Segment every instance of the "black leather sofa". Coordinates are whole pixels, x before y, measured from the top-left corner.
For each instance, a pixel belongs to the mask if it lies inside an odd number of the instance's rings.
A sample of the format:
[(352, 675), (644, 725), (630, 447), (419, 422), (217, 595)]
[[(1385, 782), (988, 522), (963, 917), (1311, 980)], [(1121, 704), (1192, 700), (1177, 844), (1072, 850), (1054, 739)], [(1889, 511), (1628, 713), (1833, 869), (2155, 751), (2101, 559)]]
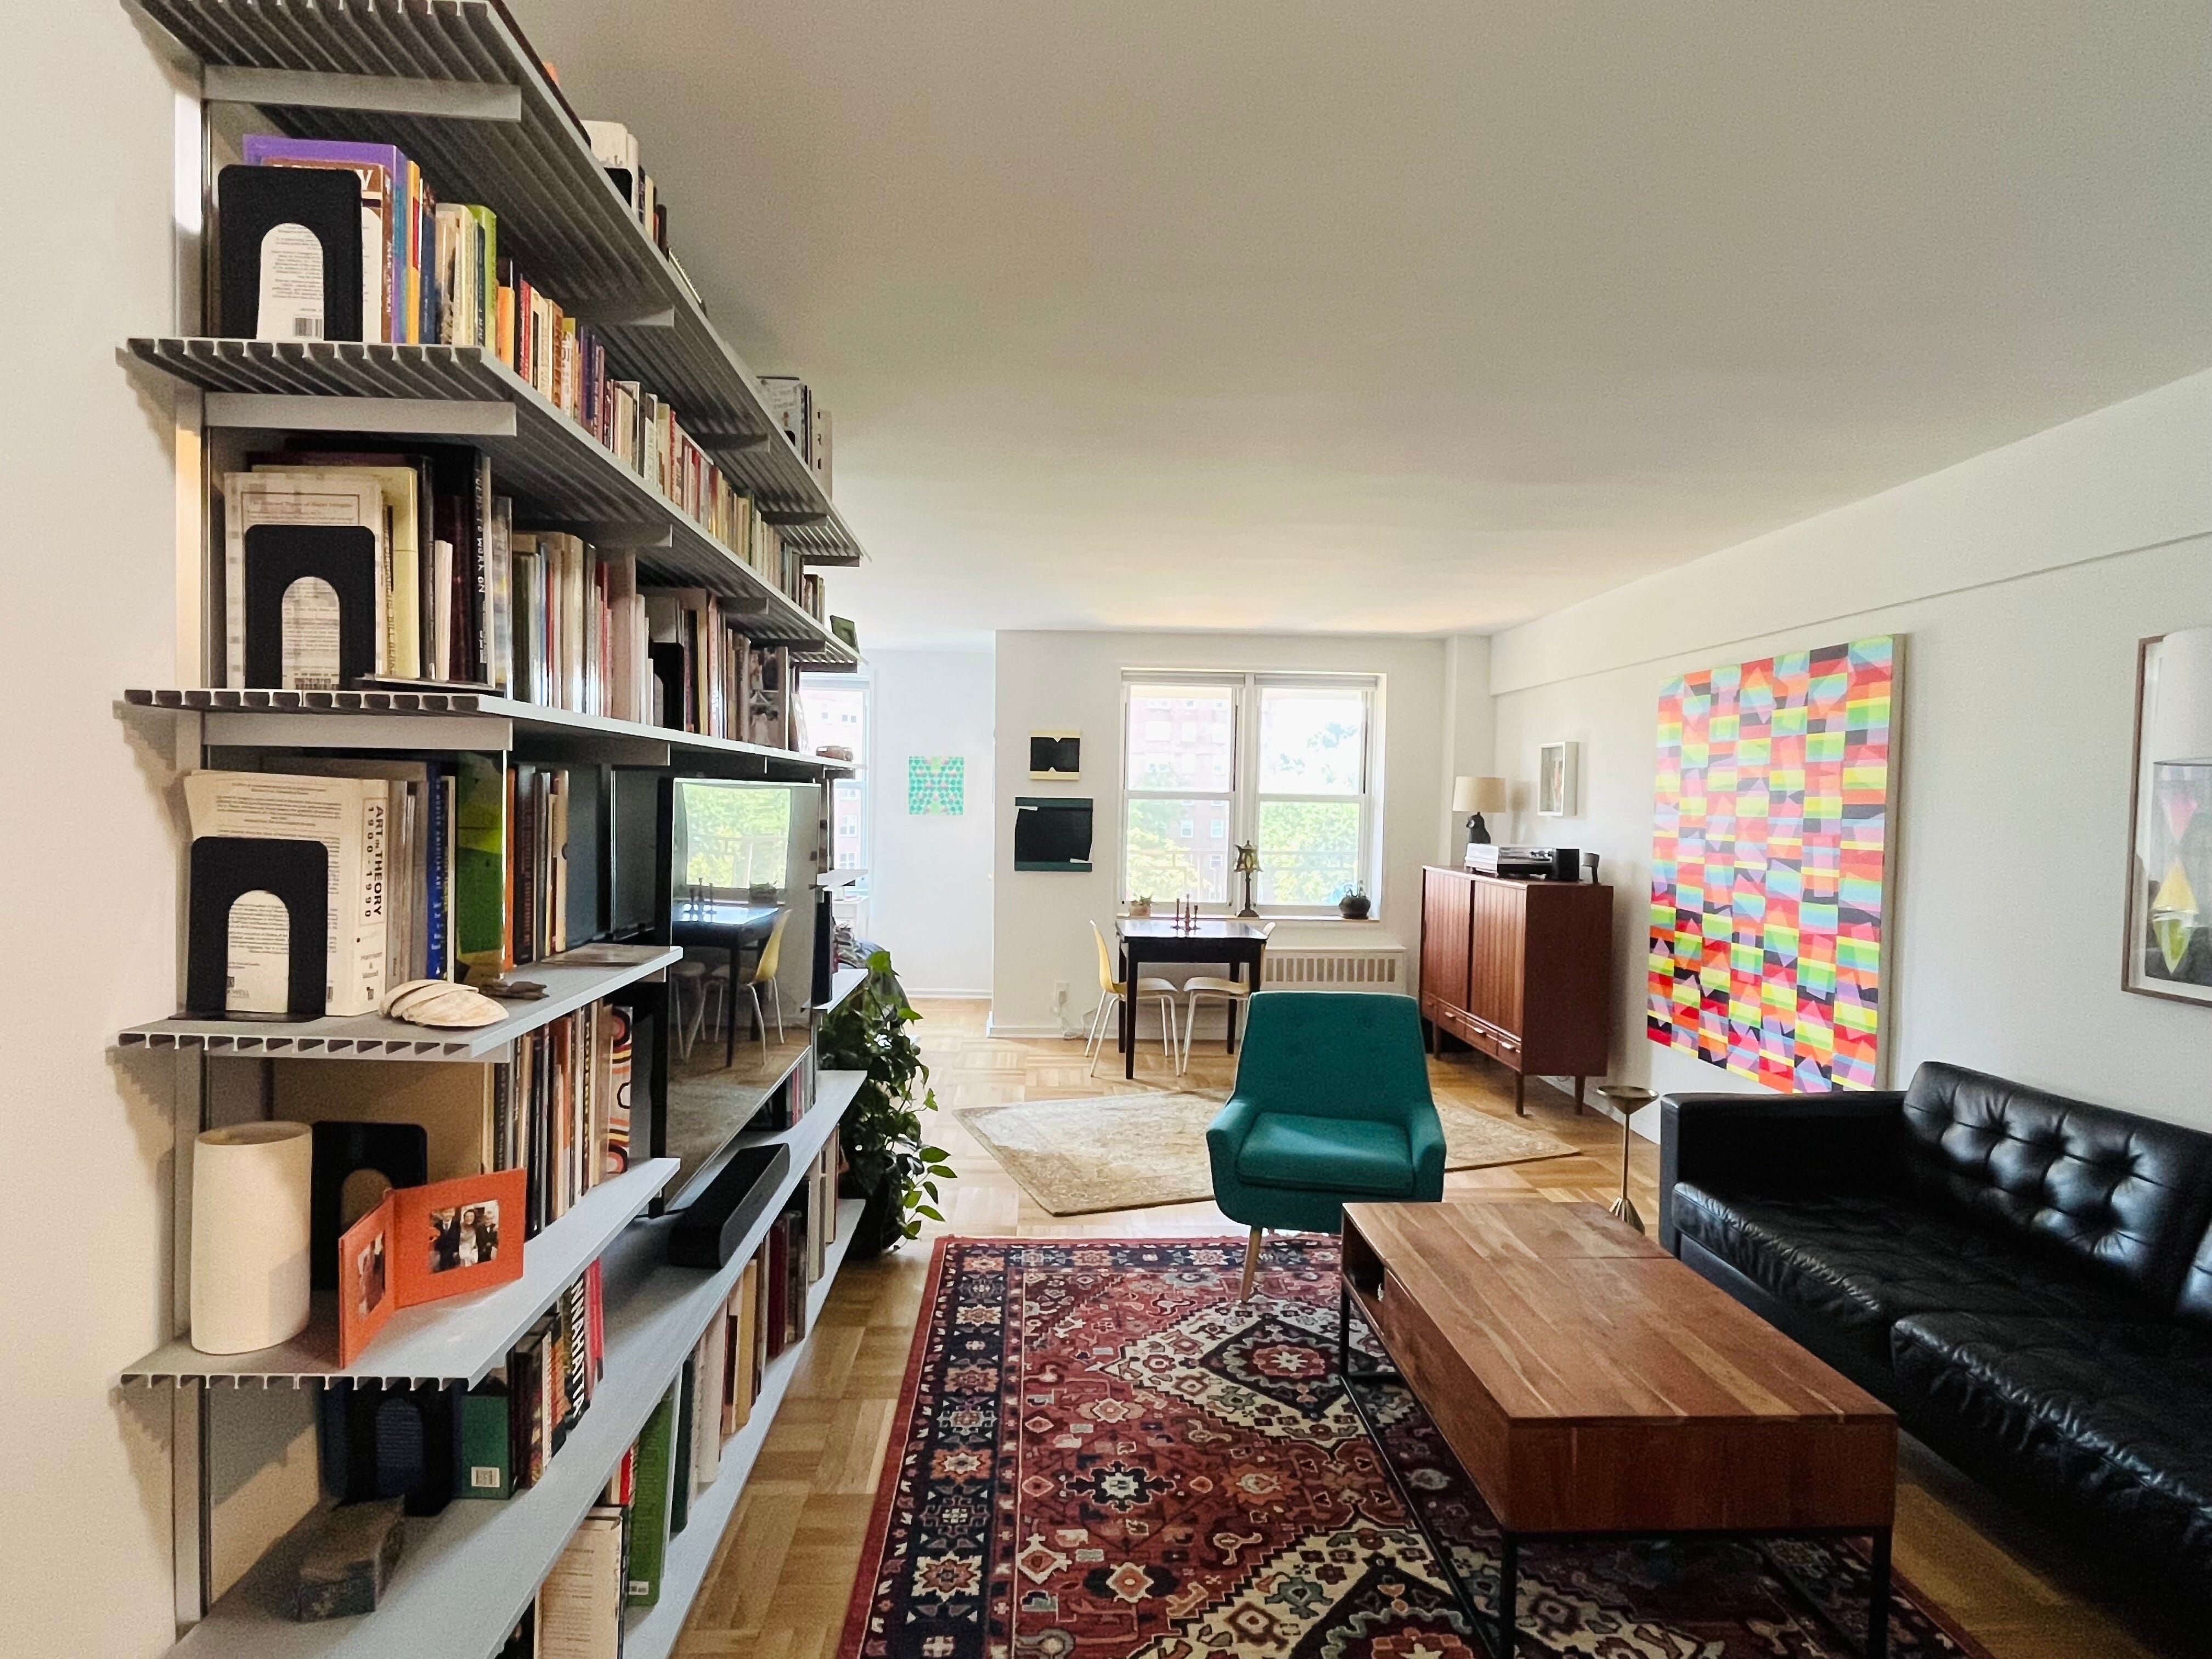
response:
[(1793, 1096), (1673, 1095), (1662, 1099), (1660, 1236), (1662, 1246), (1893, 1407), (1908, 1430), (1963, 1469), (2197, 1601), (2212, 1595), (2212, 1135), (2048, 1094), (1954, 1066), (1928, 1062), (1905, 1091)]

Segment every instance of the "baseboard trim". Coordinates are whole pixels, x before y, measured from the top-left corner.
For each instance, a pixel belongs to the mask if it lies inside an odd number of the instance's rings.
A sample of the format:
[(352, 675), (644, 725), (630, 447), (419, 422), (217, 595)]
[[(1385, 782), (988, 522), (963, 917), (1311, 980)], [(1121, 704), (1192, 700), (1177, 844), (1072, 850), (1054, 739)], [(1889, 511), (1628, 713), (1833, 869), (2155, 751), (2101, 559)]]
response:
[(993, 993), (988, 990), (974, 989), (933, 988), (908, 986), (906, 990), (909, 998), (923, 998), (945, 1000), (989, 1000)]
[(1082, 1033), (1069, 1033), (1056, 1024), (1017, 1024), (1001, 1021), (994, 1017), (987, 1019), (986, 1034), (988, 1037), (1021, 1039), (1046, 1038), (1067, 1038), (1071, 1040), (1081, 1040)]

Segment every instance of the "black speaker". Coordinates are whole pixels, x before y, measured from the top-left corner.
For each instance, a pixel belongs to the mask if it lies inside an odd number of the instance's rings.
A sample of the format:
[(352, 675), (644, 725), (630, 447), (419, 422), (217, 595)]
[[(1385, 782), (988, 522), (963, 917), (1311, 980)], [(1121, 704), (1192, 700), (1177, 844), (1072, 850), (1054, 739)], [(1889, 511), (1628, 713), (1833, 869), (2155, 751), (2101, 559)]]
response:
[(668, 1261), (674, 1265), (713, 1269), (727, 1264), (752, 1224), (758, 1218), (791, 1164), (788, 1148), (781, 1144), (740, 1150), (714, 1176), (704, 1191), (678, 1217), (669, 1237)]

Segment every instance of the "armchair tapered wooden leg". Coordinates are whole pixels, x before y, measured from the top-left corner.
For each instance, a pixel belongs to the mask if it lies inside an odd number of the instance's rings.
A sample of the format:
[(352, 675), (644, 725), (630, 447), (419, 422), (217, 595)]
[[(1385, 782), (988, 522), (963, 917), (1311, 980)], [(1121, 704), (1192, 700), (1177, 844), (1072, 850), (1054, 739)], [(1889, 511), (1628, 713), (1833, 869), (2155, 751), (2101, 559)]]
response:
[(1252, 1295), (1256, 1276), (1262, 1239), (1262, 1229), (1256, 1225), (1250, 1228), (1243, 1265), (1239, 1301), (1249, 1301)]

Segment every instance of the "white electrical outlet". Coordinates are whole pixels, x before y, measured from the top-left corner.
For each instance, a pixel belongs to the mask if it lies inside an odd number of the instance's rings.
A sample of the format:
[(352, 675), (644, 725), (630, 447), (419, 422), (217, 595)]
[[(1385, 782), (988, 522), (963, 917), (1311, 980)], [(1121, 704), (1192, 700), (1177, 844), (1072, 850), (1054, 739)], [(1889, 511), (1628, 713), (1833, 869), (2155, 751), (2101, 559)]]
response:
[(1063, 1008), (1068, 1000), (1069, 994), (1069, 982), (1063, 981), (1054, 981), (1053, 1006), (1055, 1009)]

